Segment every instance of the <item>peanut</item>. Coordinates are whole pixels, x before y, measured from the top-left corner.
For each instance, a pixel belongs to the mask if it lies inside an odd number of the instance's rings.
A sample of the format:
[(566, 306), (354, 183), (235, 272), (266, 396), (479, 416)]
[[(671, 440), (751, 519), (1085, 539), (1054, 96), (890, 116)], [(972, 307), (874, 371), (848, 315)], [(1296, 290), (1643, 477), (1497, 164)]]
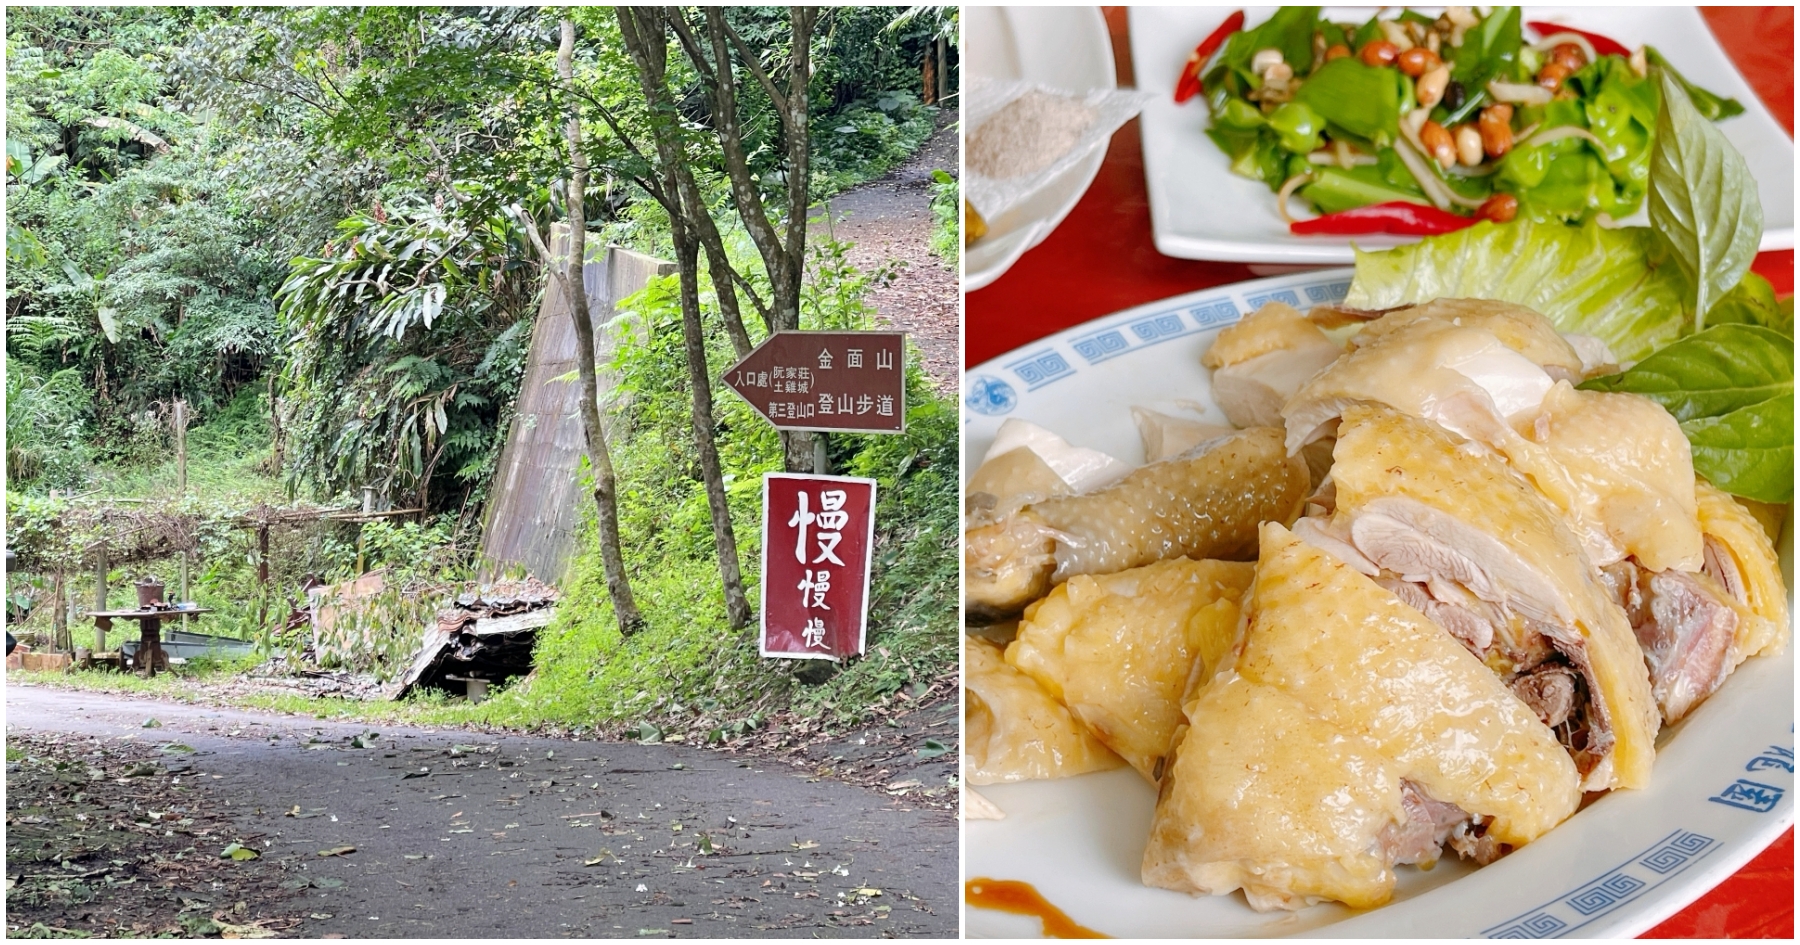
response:
[(1475, 215), (1477, 219), (1490, 220), (1496, 223), (1505, 223), (1515, 219), (1518, 209), (1518, 199), (1511, 194), (1499, 193), (1489, 198), (1478, 208)]
[(1560, 88), (1562, 83), (1573, 72), (1562, 63), (1554, 60), (1543, 65), (1537, 74), (1536, 81), (1539, 86), (1554, 91)]
[(1362, 62), (1367, 65), (1377, 67), (1393, 64), (1400, 54), (1399, 48), (1393, 43), (1381, 39), (1364, 45), (1360, 51), (1359, 56)]
[(1563, 64), (1572, 73), (1578, 71), (1588, 63), (1584, 50), (1579, 45), (1572, 43), (1560, 43), (1552, 49), (1551, 61)]
[(1405, 74), (1413, 78), (1417, 78), (1427, 72), (1441, 64), (1440, 56), (1423, 47), (1415, 47), (1400, 54), (1397, 59), (1398, 68)]
[(1420, 130), (1420, 139), (1428, 153), (1443, 167), (1447, 168), (1456, 163), (1458, 154), (1456, 146), (1449, 131), (1434, 121), (1427, 120)]
[(1433, 107), (1442, 99), (1449, 80), (1449, 70), (1447, 66), (1440, 64), (1428, 71), (1418, 78), (1415, 89), (1415, 97), (1421, 107)]
[(1488, 157), (1497, 159), (1507, 153), (1513, 146), (1513, 136), (1510, 126), (1513, 110), (1510, 104), (1502, 103), (1489, 106), (1482, 110), (1478, 120), (1478, 128), (1484, 151)]
[(1484, 148), (1480, 133), (1473, 125), (1465, 123), (1457, 127), (1454, 133), (1458, 161), (1464, 165), (1473, 166), (1480, 164), (1483, 158)]

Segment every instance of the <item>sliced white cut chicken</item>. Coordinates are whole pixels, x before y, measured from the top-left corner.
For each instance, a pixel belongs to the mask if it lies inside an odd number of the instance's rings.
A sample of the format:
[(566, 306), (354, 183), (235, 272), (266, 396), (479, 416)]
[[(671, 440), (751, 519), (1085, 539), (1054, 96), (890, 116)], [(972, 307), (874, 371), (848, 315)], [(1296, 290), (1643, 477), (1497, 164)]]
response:
[(1083, 493), (1105, 487), (1129, 474), (1131, 466), (1100, 451), (1071, 445), (1067, 440), (1038, 425), (1012, 417), (1003, 422), (983, 459), (983, 464), (1021, 447), (1029, 448), (1065, 481), (1074, 493)]
[(1731, 496), (1701, 480), (1695, 488), (1704, 540), (1704, 571), (1715, 579), (1741, 608), (1731, 663), (1733, 668), (1749, 657), (1777, 653), (1785, 648), (1791, 632), (1789, 593), (1782, 576), (1779, 560), (1768, 533), (1749, 510)]
[(1328, 436), (1346, 408), (1359, 404), (1384, 404), (1496, 448), (1514, 437), (1508, 421), (1535, 411), (1555, 381), (1541, 366), (1509, 347), (1490, 330), (1437, 319), (1419, 319), (1373, 337), (1308, 381), (1283, 407), (1289, 452), (1298, 452), (1305, 444)]
[(964, 536), (966, 614), (977, 621), (1005, 619), (1046, 595), (1054, 584), (1081, 574), (1107, 574), (1177, 557), (1229, 559), (1253, 553), (1257, 524), (1270, 520), (1289, 522), (1297, 517), (1310, 481), (1304, 462), (1285, 454), (1278, 429), (1256, 428), (1210, 442), (1186, 454), (1141, 468), (1111, 486), (1091, 493), (1054, 498), (1028, 505), (1003, 519), (969, 528)]
[(1028, 608), (1005, 658), (1069, 708), (1073, 716), (1153, 784), (1161, 776), (1171, 737), (1181, 720), (1181, 700), (1192, 674), (1208, 675), (1229, 648), (1238, 623), (1239, 602), (1255, 571), (1252, 563), (1180, 558), (1107, 575), (1074, 577)]
[(1369, 323), (1350, 339), (1351, 348), (1364, 346), (1389, 333), (1428, 321), (1483, 329), (1495, 335), (1506, 346), (1541, 367), (1555, 379), (1582, 380), (1586, 363), (1572, 339), (1557, 332), (1552, 324), (1539, 313), (1514, 303), (1482, 299), (1440, 299), (1434, 301), (1389, 312)]
[(964, 637), (966, 661), (964, 742), (969, 783), (976, 785), (1064, 777), (1123, 766), (1123, 762), (1070, 715), (1068, 709), (1045, 693), (1037, 683), (1004, 661), (999, 647), (984, 640)]
[(1271, 302), (1222, 332), (1202, 358), (1203, 365), (1213, 371), (1211, 383), (1215, 400), (1232, 423), (1238, 427), (1281, 426), (1281, 406), (1308, 380), (1343, 354), (1343, 347), (1294, 308), (1279, 302)]
[(1660, 721), (1642, 653), (1626, 616), (1599, 584), (1597, 572), (1558, 510), (1499, 456), (1471, 445), (1432, 423), (1383, 407), (1349, 407), (1340, 426), (1333, 474), (1335, 500), (1329, 532), (1348, 539), (1362, 556), (1396, 579), (1418, 585), (1434, 600), (1457, 607), (1462, 593), (1492, 607), (1465, 607), (1495, 630), (1490, 664), (1507, 682), (1519, 682), (1535, 669), (1566, 665), (1582, 678), (1584, 701), (1560, 732), (1590, 790), (1647, 785)]
[(1432, 864), (1446, 844), (1482, 862), (1537, 838), (1573, 813), (1580, 799), (1576, 768), (1548, 726), (1458, 643), (1388, 591), (1274, 523), (1263, 527), (1260, 562), (1246, 604), (1246, 627), (1234, 660), (1196, 692), (1183, 710), (1187, 721), (1163, 780), (1141, 873), (1147, 885), (1220, 896), (1240, 887), (1257, 910), (1294, 909), (1328, 899), (1362, 909), (1383, 904), (1392, 896), (1398, 863)]
[(1144, 449), (1146, 463), (1154, 463), (1180, 455), (1204, 443), (1236, 432), (1234, 428), (1170, 415), (1139, 406), (1132, 406), (1131, 412), (1140, 433)]
[(965, 512), (970, 525), (983, 524), (1005, 518), (1024, 506), (1045, 499), (1072, 494), (1072, 488), (1030, 447), (1019, 447), (987, 459), (976, 471), (966, 486)]
[(1563, 339), (1576, 351), (1581, 363), (1581, 379), (1587, 379), (1606, 374), (1616, 373), (1621, 367), (1618, 357), (1614, 354), (1604, 340), (1593, 336), (1577, 333), (1562, 333)]
[(1590, 554), (1596, 545), (1610, 547), (1592, 563), (1603, 567), (1629, 555), (1648, 570), (1698, 570), (1702, 562), (1702, 540), (1696, 504), (1690, 446), (1678, 423), (1661, 405), (1635, 394), (1580, 391), (1561, 381), (1546, 396), (1539, 411), (1518, 427), (1526, 438), (1544, 448), (1546, 458), (1561, 467), (1566, 492), (1544, 490), (1553, 501), (1566, 498), (1570, 504), (1564, 510), (1578, 530), (1597, 528), (1605, 539), (1589, 542)]
[(1000, 820), (1005, 818), (1005, 812), (986, 797), (971, 787), (965, 786), (963, 792), (962, 817), (966, 820)]

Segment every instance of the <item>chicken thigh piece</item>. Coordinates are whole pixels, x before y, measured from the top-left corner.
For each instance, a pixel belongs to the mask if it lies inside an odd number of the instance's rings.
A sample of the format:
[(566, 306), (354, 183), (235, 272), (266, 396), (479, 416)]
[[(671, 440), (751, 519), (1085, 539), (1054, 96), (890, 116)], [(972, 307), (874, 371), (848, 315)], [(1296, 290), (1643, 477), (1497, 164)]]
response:
[(1295, 909), (1328, 899), (1367, 909), (1392, 898), (1396, 864), (1435, 862), (1445, 845), (1484, 862), (1542, 835), (1572, 814), (1580, 801), (1579, 775), (1549, 727), (1454, 638), (1380, 585), (1274, 522), (1262, 528), (1261, 557), (1246, 602), (1246, 627), (1236, 653), (1185, 705), (1186, 724), (1163, 779), (1141, 872), (1147, 885), (1219, 896), (1241, 887), (1256, 910)]
[(1212, 441), (1172, 459), (1142, 467), (1111, 486), (1089, 493), (1056, 498), (1030, 504), (1003, 518), (983, 524), (972, 518), (964, 537), (966, 614), (978, 621), (1000, 620), (1018, 614), (1026, 605), (1047, 595), (1053, 585), (1077, 575), (1112, 573), (1176, 557), (1227, 558), (1246, 556), (1254, 550), (1257, 525), (1266, 520), (1290, 522), (1297, 516), (1310, 482), (1304, 461), (1285, 454), (1279, 429), (1256, 428)]
[(1660, 720), (1641, 650), (1625, 614), (1600, 584), (1599, 574), (1558, 510), (1500, 457), (1429, 422), (1384, 407), (1360, 406), (1345, 410), (1333, 466), (1336, 502), (1326, 525), (1309, 525), (1350, 546), (1367, 564), (1434, 601), (1462, 609), (1491, 630), (1490, 640), (1475, 653), (1506, 682), (1526, 689), (1539, 683), (1529, 678), (1536, 670), (1569, 670), (1575, 683), (1576, 704), (1557, 729), (1590, 790), (1644, 787), (1648, 782)]

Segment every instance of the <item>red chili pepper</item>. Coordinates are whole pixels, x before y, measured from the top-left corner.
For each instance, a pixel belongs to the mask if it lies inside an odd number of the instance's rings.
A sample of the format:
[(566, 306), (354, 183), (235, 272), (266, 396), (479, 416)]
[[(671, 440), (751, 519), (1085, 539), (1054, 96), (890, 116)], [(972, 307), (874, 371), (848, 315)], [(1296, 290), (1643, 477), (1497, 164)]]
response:
[(1293, 235), (1354, 235), (1385, 234), (1409, 236), (1430, 236), (1456, 231), (1472, 225), (1477, 221), (1430, 206), (1401, 201), (1391, 201), (1347, 210), (1289, 224)]
[(1594, 48), (1596, 55), (1617, 55), (1629, 58), (1630, 50), (1616, 41), (1601, 35), (1550, 22), (1527, 22), (1527, 26), (1543, 38), (1560, 32), (1573, 33), (1586, 38)]
[(1242, 30), (1245, 17), (1244, 12), (1240, 10), (1231, 14), (1217, 29), (1198, 45), (1185, 64), (1174, 93), (1174, 101), (1180, 105), (1203, 91), (1200, 71), (1229, 35)]

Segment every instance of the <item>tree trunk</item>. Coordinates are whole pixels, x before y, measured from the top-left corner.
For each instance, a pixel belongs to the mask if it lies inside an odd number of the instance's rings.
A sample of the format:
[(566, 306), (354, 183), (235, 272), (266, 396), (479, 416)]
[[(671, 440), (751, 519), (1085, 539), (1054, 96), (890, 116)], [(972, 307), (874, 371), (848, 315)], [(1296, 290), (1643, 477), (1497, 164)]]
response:
[[(790, 7), (791, 39), (789, 72), (784, 90), (763, 68), (759, 58), (730, 27), (720, 9), (712, 6), (704, 10), (710, 56), (677, 14), (670, 19), (693, 65), (703, 78), (735, 206), (764, 263), (771, 282), (770, 330), (798, 330), (809, 202), (809, 165), (808, 92), (811, 78), (810, 43), (817, 10), (806, 7)], [(786, 230), (779, 232), (767, 213), (758, 181), (752, 177), (739, 123), (736, 79), (732, 67), (734, 47), (743, 66), (754, 75), (774, 105), (780, 122), (780, 139), (786, 151), (786, 202), (779, 217)], [(814, 467), (815, 441), (811, 433), (782, 433), (785, 469), (801, 473)]]
[[(593, 468), (597, 512), (604, 575), (621, 635), (629, 638), (644, 623), (630, 589), (621, 552), (615, 474), (599, 408), (594, 329), (583, 277), (586, 232), (584, 198), (588, 175), (588, 160), (583, 150), (580, 120), (572, 93), (568, 98), (571, 111), (566, 132), (570, 155), (571, 174), (566, 194), (566, 214), (569, 224), (569, 243), (560, 280), (569, 303), (576, 339), (578, 369), (582, 395), (581, 410), (588, 454)], [(556, 61), (565, 89), (573, 90), (573, 53), (576, 24), (566, 17), (561, 22), (561, 43)]]
[(723, 310), (727, 296), (731, 297), (726, 326), (741, 357), (749, 351), (748, 337), (737, 314), (734, 284), (718, 232), (712, 223), (681, 144), (673, 97), (667, 85), (666, 28), (659, 11), (618, 9), (622, 37), (639, 72), (640, 84), (652, 114), (651, 122), (658, 159), (663, 204), (670, 217), (672, 241), (676, 251), (685, 352), (693, 398), (692, 417), (703, 482), (706, 490), (729, 626), (735, 631), (748, 625), (750, 616), (715, 438), (710, 377), (699, 297), (699, 256), (701, 240), (706, 241), (708, 260)]
[[(710, 512), (729, 626), (735, 631), (749, 624), (751, 610), (744, 588), (732, 521), (715, 439), (709, 366), (707, 362), (698, 288), (698, 248), (690, 237), (677, 245), (684, 344), (693, 398), (692, 417), (703, 480)], [(702, 206), (697, 212), (706, 213)]]

